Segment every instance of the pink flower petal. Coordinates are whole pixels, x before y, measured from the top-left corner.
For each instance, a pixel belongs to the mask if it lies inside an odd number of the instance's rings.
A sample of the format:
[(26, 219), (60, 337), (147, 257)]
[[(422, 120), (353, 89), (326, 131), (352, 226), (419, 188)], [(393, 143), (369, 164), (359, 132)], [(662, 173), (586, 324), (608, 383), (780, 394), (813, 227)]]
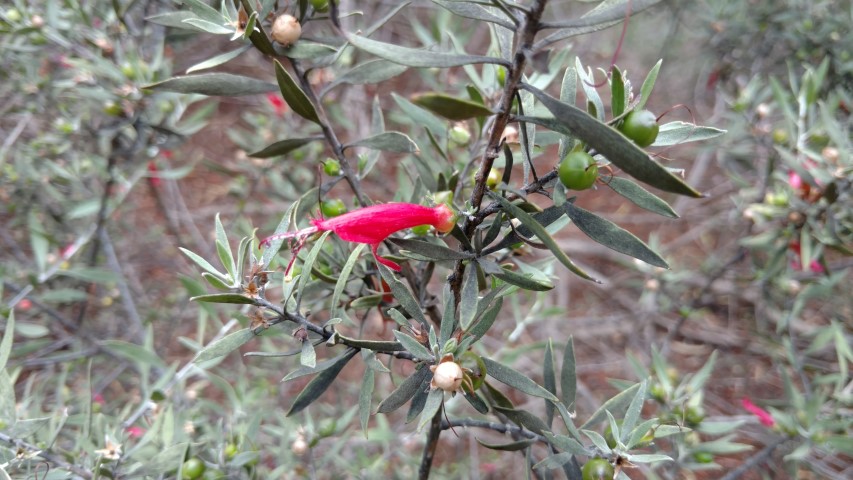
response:
[(758, 417), (759, 421), (767, 427), (771, 427), (775, 425), (775, 421), (770, 413), (754, 404), (747, 396), (742, 399), (742, 404), (743, 408), (754, 415)]

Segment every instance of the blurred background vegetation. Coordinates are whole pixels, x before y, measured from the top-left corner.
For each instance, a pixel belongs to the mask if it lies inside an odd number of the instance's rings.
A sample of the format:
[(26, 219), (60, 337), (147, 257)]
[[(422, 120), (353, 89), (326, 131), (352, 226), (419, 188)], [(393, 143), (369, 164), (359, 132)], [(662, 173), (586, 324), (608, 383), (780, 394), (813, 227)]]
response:
[[(0, 347), (0, 366), (6, 364), (0, 392), (0, 466), (13, 478), (130, 477), (175, 478), (413, 478), (425, 439), (400, 414), (371, 416), (367, 438), (359, 430), (355, 407), (362, 373), (353, 369), (303, 415), (284, 416), (305, 381), (278, 382), (298, 365), (298, 359), (232, 355), (200, 363), (191, 362), (202, 346), (253, 320), (237, 309), (187, 301), (207, 290), (178, 246), (214, 258), (214, 216), (242, 234), (273, 231), (287, 205), (318, 184), (318, 166), (329, 154), (314, 142), (276, 159), (248, 156), (304, 127), (277, 95), (209, 97), (143, 89), (237, 46), (225, 36), (198, 35), (145, 20), (180, 6), (159, 0), (62, 2), (12, 0), (0, 8), (0, 312), (7, 347)], [(708, 196), (673, 200), (678, 222), (636, 212), (595, 191), (589, 199), (611, 219), (643, 238), (670, 262), (671, 271), (635, 263), (571, 234), (559, 237), (560, 244), (607, 285), (591, 286), (555, 269), (555, 290), (509, 298), (486, 346), (520, 371), (540, 372), (548, 338), (574, 338), (578, 377), (577, 410), (591, 412), (630, 381), (653, 379), (645, 412), (695, 429), (692, 433), (662, 446), (675, 461), (655, 469), (627, 470), (630, 478), (850, 478), (853, 474), (851, 434), (853, 298), (849, 290), (853, 232), (851, 109), (853, 102), (853, 6), (849, 0), (671, 0), (632, 18), (618, 64), (639, 80), (661, 57), (664, 63), (648, 108), (672, 118), (726, 129), (728, 134), (700, 147), (677, 146), (687, 180)], [(396, 111), (389, 92), (404, 98), (459, 81), (460, 71), (410, 70), (386, 83), (330, 88), (323, 105), (353, 139), (370, 133), (372, 97), (380, 92), (388, 123), (405, 127), (412, 122)], [(445, 32), (456, 32), (469, 53), (488, 46), (488, 28), (465, 22), (429, 2), (416, 2), (389, 21), (373, 38), (394, 43), (448, 43)], [(486, 449), (464, 432), (441, 437), (434, 478), (517, 478), (526, 470), (514, 455)], [(365, 156), (363, 185), (373, 198), (393, 198), (406, 175), (391, 162)], [(567, 54), (605, 69), (617, 45), (618, 27), (576, 39)], [(275, 81), (262, 55), (246, 47), (219, 70)], [(298, 348), (288, 334), (260, 336), (240, 351), (277, 352)], [(553, 1), (550, 16), (569, 18), (590, 9), (583, 2)], [(396, 2), (356, 2), (367, 20), (382, 18)], [(379, 314), (362, 317), (364, 331), (377, 333), (389, 328)], [(334, 80), (337, 70), (324, 67), (310, 76), (319, 90)], [(352, 209), (358, 205), (340, 187), (326, 193)], [(312, 35), (330, 35), (328, 25), (321, 20), (303, 25)], [(394, 387), (386, 377), (376, 384), (382, 398)], [(694, 379), (717, 351), (708, 378)], [(758, 403), (771, 419), (747, 406)]]

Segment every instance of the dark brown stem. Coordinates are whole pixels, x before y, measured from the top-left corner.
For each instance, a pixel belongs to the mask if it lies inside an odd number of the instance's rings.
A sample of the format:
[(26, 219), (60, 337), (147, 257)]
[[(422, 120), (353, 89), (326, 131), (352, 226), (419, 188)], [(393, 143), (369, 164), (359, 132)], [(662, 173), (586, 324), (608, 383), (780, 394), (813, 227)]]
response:
[(441, 426), (442, 422), (442, 408), (432, 418), (427, 438), (427, 442), (424, 449), (418, 475), (419, 480), (427, 480), (429, 477), (435, 454), (437, 447), (439, 437), (442, 430)]

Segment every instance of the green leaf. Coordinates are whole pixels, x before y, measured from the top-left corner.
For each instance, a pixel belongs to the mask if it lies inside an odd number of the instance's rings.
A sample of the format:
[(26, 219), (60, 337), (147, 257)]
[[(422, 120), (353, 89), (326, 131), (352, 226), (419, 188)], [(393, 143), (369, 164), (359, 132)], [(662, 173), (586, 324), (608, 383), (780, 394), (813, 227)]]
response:
[(725, 130), (704, 126), (700, 126), (680, 121), (675, 121), (661, 125), (659, 129), (659, 133), (652, 145), (656, 147), (674, 145), (697, 141), (702, 141), (714, 138), (727, 133)]
[(447, 128), (446, 123), (430, 112), (414, 104), (407, 99), (392, 92), (392, 97), (399, 107), (412, 121), (416, 125), (422, 126), (434, 135), (444, 135)]
[(113, 354), (132, 361), (142, 365), (148, 365), (163, 369), (167, 368), (162, 359), (154, 352), (147, 349), (143, 346), (119, 340), (105, 340), (100, 343), (102, 347), (109, 351)]
[(504, 210), (513, 217), (517, 219), (534, 234), (538, 237), (539, 241), (546, 245), (558, 260), (572, 272), (581, 277), (599, 283), (601, 283), (589, 275), (571, 261), (567, 255), (545, 229), (543, 225), (538, 222), (530, 215), (517, 206), (513, 204), (499, 194), (489, 192), (490, 196), (499, 202)]
[(439, 345), (443, 346), (451, 337), (456, 327), (456, 310), (455, 299), (449, 283), (446, 283), (443, 291), (444, 307), (444, 311), (441, 318), (439, 336)]
[(495, 410), (506, 416), (508, 418), (515, 423), (520, 425), (535, 433), (540, 435), (549, 430), (549, 427), (540, 418), (525, 410), (521, 409), (509, 409), (498, 406), (494, 406)]
[(221, 222), (219, 213), (217, 213), (215, 217), (215, 231), (217, 252), (221, 262), (228, 273), (231, 279), (237, 279), (236, 265), (227, 235)]
[[(8, 426), (14, 425), (17, 421), (17, 413), (15, 391), (14, 386), (7, 370), (3, 367), (0, 371), (0, 418), (4, 419)], [(7, 329), (7, 332), (11, 331)]]
[(275, 69), (277, 81), (283, 97), (292, 110), (299, 115), (304, 118), (315, 123), (320, 123), (315, 108), (305, 93), (297, 84), (278, 60), (274, 60)]
[(631, 462), (638, 463), (651, 463), (665, 461), (673, 461), (672, 457), (662, 454), (636, 454), (632, 455), (627, 455), (627, 460)]
[(187, 18), (183, 22), (191, 25), (204, 32), (216, 35), (226, 35), (233, 34), (235, 30), (233, 28), (229, 28), (217, 23), (210, 22), (199, 18)]
[(326, 44), (304, 40), (301, 40), (286, 48), (279, 45), (272, 45), (277, 55), (293, 59), (316, 59), (337, 53), (338, 49), (332, 46)]
[(478, 297), (479, 292), (477, 274), (477, 264), (474, 262), (470, 262), (464, 272), (459, 309), (459, 315), (460, 327), (463, 331), (467, 331), (475, 318), (478, 308)]
[(200, 94), (210, 96), (238, 96), (264, 93), (275, 91), (276, 85), (249, 77), (225, 73), (208, 73), (196, 75), (177, 76), (163, 81), (142, 87), (144, 89), (190, 94)]
[(557, 449), (576, 455), (589, 455), (589, 450), (573, 438), (566, 435), (555, 435), (549, 432), (545, 432), (544, 435)]
[(420, 419), (417, 427), (419, 431), (431, 421), (435, 415), (437, 415), (443, 404), (443, 390), (436, 388), (437, 389), (430, 390), (420, 416)]
[(430, 92), (417, 95), (412, 98), (412, 102), (436, 114), (453, 121), (460, 121), (478, 117), (488, 116), (493, 113), (490, 109), (483, 105), (469, 100), (453, 97), (442, 93)]
[(298, 394), (286, 416), (291, 416), (301, 411), (312, 403), (324, 393), (333, 382), (343, 368), (352, 358), (358, 351), (358, 349), (350, 348), (347, 352), (338, 359), (336, 363), (321, 372), (307, 384), (305, 388)]
[[(577, 72), (575, 68), (570, 66), (566, 68), (561, 84), (560, 101), (572, 105), (576, 105), (577, 89)], [(573, 135), (562, 134), (558, 152), (558, 159), (563, 159), (574, 146), (575, 142)]]
[[(543, 384), (544, 388), (556, 396), (557, 392), (556, 377), (554, 362), (553, 344), (551, 339), (549, 339), (546, 347), (543, 365)], [(554, 412), (554, 403), (547, 401), (545, 402), (546, 412), (546, 421), (550, 430), (550, 425), (552, 424)]]
[(485, 415), (489, 413), (489, 408), (487, 404), (482, 400), (480, 396), (474, 393), (469, 392), (463, 389), (462, 394), (472, 407), (480, 413)]
[(381, 275), (390, 288), (394, 297), (407, 312), (417, 321), (424, 326), (429, 325), (422, 311), (419, 303), (406, 285), (401, 282), (387, 266), (379, 263), (378, 267)]
[(536, 291), (546, 291), (554, 288), (553, 284), (544, 280), (535, 279), (528, 275), (517, 273), (511, 270), (503, 268), (491, 260), (481, 259), (477, 262), (483, 267), (484, 273), (489, 274), (509, 284), (514, 285), (527, 290)]
[(310, 340), (306, 340), (302, 342), (300, 358), (300, 364), (306, 367), (311, 368), (316, 368), (316, 352), (313, 345)]
[(481, 6), (471, 2), (450, 1), (442, 0), (431, 0), (436, 4), (461, 17), (493, 23), (501, 26), (507, 29), (514, 31), (516, 27), (505, 15), (499, 16), (492, 13)]
[(410, 153), (419, 154), (420, 150), (416, 143), (408, 136), (402, 133), (393, 131), (389, 131), (350, 143), (344, 146), (344, 148), (359, 147), (364, 147), (376, 150), (387, 151), (397, 153)]
[(322, 96), (336, 86), (343, 84), (361, 85), (378, 83), (401, 74), (406, 71), (409, 67), (382, 59), (373, 59), (363, 63), (340, 75), (327, 85), (323, 90)]
[(4, 370), (11, 354), (12, 345), (15, 328), (15, 323), (14, 310), (10, 310), (8, 318), (5, 327), (5, 332), (3, 335), (2, 341), (0, 341), (0, 371)]
[(675, 212), (669, 204), (657, 196), (649, 192), (636, 183), (628, 179), (620, 177), (611, 177), (606, 181), (606, 185), (612, 189), (618, 194), (626, 198), (636, 205), (646, 210), (671, 218), (679, 218), (678, 214)]
[(570, 452), (562, 452), (550, 456), (544, 459), (533, 466), (534, 469), (539, 470), (543, 469), (548, 470), (560, 468), (564, 465), (572, 461), (574, 454)]
[(330, 316), (334, 318), (342, 315), (341, 308), (339, 307), (340, 299), (346, 287), (347, 281), (348, 283), (352, 271), (361, 253), (368, 246), (365, 244), (358, 244), (353, 250), (342, 269), (334, 290), (332, 298)]
[(201, 31), (199, 28), (195, 27), (190, 24), (185, 22), (186, 19), (198, 18), (193, 12), (187, 11), (175, 11), (171, 12), (153, 15), (145, 18), (146, 21), (164, 26), (188, 30)]
[(276, 142), (257, 152), (249, 154), (250, 157), (259, 158), (266, 158), (284, 155), (314, 141), (319, 141), (325, 138), (321, 136), (287, 139)]
[(322, 249), (323, 244), (331, 233), (331, 231), (325, 231), (315, 242), (308, 254), (302, 266), (303, 274), (299, 277), (297, 289), (296, 300), (297, 305), (301, 304), (302, 297), (306, 289), (307, 284), (311, 277), (309, 273), (313, 268), (314, 264)]
[(224, 337), (209, 344), (197, 353), (192, 363), (199, 363), (226, 355), (240, 347), (256, 336), (250, 328), (246, 328), (234, 332)]
[[(616, 2), (608, 1), (600, 3), (597, 7), (581, 17), (566, 21), (548, 24), (548, 28), (556, 28), (557, 30), (536, 43), (532, 48), (533, 51), (538, 51), (548, 45), (570, 37), (600, 30), (624, 21), (627, 10), (627, 1)], [(660, 2), (662, 0), (632, 0), (630, 7), (631, 14), (635, 14)]]
[(194, 301), (212, 303), (243, 304), (247, 304), (252, 305), (256, 304), (256, 300), (244, 295), (235, 293), (223, 293), (221, 294), (211, 294), (192, 297), (191, 296), (190, 301)]
[(451, 261), (471, 259), (476, 256), (469, 252), (464, 252), (451, 249), (442, 245), (438, 245), (427, 241), (411, 239), (390, 238), (389, 240), (406, 251), (414, 253), (423, 258), (433, 261)]
[(474, 338), (479, 339), (486, 334), (496, 320), (497, 316), (501, 309), (503, 300), (502, 298), (498, 298), (489, 308), (485, 310), (478, 321), (469, 332)]
[(625, 87), (622, 76), (622, 72), (615, 66), (613, 65), (611, 79), (611, 111), (613, 117), (618, 117), (625, 111), (626, 103), (626, 96)]
[(371, 368), (366, 368), (362, 381), (359, 397), (359, 419), (362, 430), (367, 438), (369, 418), (370, 414), (372, 397), (375, 385), (374, 376), (375, 378), (375, 371)]
[(631, 402), (636, 392), (640, 388), (640, 384), (635, 384), (611, 398), (602, 404), (585, 423), (581, 425), (580, 429), (587, 429), (599, 423), (607, 417), (607, 412), (619, 412), (627, 405)]
[(538, 89), (528, 85), (523, 85), (524, 88), (530, 90), (537, 98), (554, 116), (556, 120), (526, 117), (522, 120), (540, 124), (560, 133), (570, 134), (580, 139), (603, 155), (612, 163), (629, 175), (643, 182), (665, 191), (698, 198), (703, 196), (655, 161), (644, 151), (616, 130), (598, 121), (585, 112), (573, 106), (563, 103)]
[(376, 41), (365, 37), (344, 32), (348, 41), (357, 48), (387, 60), (406, 66), (424, 68), (438, 67), (443, 68), (473, 64), (491, 63), (509, 66), (509, 62), (499, 58), (485, 56), (436, 52), (424, 49), (417, 49)]
[(117, 281), (117, 276), (115, 272), (102, 268), (94, 267), (90, 268), (86, 267), (75, 267), (68, 270), (61, 270), (56, 274), (94, 283), (107, 284), (112, 283)]
[(394, 331), (394, 336), (403, 346), (406, 350), (420, 360), (429, 361), (435, 360), (432, 352), (414, 338), (401, 331)]
[(648, 73), (641, 87), (640, 97), (636, 106), (635, 105), (635, 110), (642, 110), (650, 96), (656, 82), (656, 80), (662, 64), (662, 60), (661, 58)]
[[(297, 199), (286, 211), (282, 217), (273, 234), (276, 235), (286, 232), (290, 225), (292, 216), (299, 208), (301, 201)], [(267, 267), (280, 249), (285, 239), (278, 239), (272, 241), (269, 246), (264, 251), (261, 260), (261, 264)]]
[(639, 420), (642, 409), (646, 399), (647, 381), (643, 380), (627, 409), (621, 426), (622, 432), (621, 439), (623, 442), (627, 442), (630, 434)]
[(395, 411), (409, 401), (432, 377), (432, 373), (428, 367), (425, 366), (416, 371), (399, 385), (392, 393), (379, 404), (377, 411), (379, 413), (389, 413)]
[(536, 439), (523, 439), (508, 443), (498, 444), (485, 442), (476, 437), (474, 438), (479, 444), (488, 449), (500, 451), (517, 451), (522, 450), (532, 445), (536, 442)]
[(523, 374), (509, 367), (499, 363), (486, 357), (482, 357), (486, 367), (488, 375), (503, 383), (529, 395), (543, 398), (555, 401), (560, 401), (553, 394), (545, 389)]
[(567, 343), (566, 348), (564, 352), (561, 370), (560, 384), (561, 388), (561, 400), (567, 406), (571, 407), (575, 403), (577, 387), (576, 362), (573, 343), (573, 336), (570, 336)]
[(656, 253), (634, 235), (613, 223), (586, 210), (567, 202), (564, 206), (566, 213), (581, 231), (595, 241), (611, 249), (638, 259), (652, 265), (664, 268), (669, 268), (668, 264)]

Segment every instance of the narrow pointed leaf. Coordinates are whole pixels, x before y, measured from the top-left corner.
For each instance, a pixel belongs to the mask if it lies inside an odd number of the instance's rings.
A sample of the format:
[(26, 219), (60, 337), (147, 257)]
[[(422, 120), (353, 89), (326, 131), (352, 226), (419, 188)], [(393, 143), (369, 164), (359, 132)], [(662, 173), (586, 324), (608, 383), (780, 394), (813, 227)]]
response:
[(536, 439), (523, 439), (508, 443), (498, 444), (486, 442), (476, 437), (474, 438), (479, 444), (488, 449), (499, 451), (517, 451), (522, 450), (530, 446), (536, 442)]
[(401, 74), (406, 71), (409, 67), (382, 59), (374, 59), (363, 63), (342, 74), (336, 78), (324, 88), (324, 93), (339, 85), (344, 84), (362, 85), (367, 84), (375, 84), (394, 77)]
[(313, 345), (310, 341), (307, 340), (302, 342), (301, 352), (300, 359), (300, 364), (307, 367), (312, 368), (316, 367), (316, 352)]
[(649, 192), (633, 181), (620, 177), (611, 177), (605, 184), (620, 195), (626, 198), (636, 205), (644, 209), (660, 215), (672, 218), (679, 218), (678, 214), (675, 212), (669, 204), (657, 196)]
[(191, 296), (190, 301), (213, 303), (242, 304), (247, 304), (252, 305), (256, 303), (255, 299), (249, 297), (241, 294), (233, 293), (222, 293), (220, 294), (211, 294), (192, 297)]
[(427, 361), (431, 361), (435, 359), (429, 349), (412, 337), (401, 331), (394, 331), (394, 336), (403, 346), (407, 351), (419, 359)]
[(352, 358), (357, 353), (358, 349), (349, 349), (335, 364), (320, 373), (306, 385), (306, 386), (298, 395), (286, 416), (291, 416), (301, 411), (312, 403), (324, 393), (333, 382), (343, 368)]
[(249, 77), (225, 73), (208, 73), (195, 75), (178, 76), (159, 82), (142, 87), (143, 89), (147, 89), (190, 94), (199, 94), (211, 96), (235, 96), (250, 95), (275, 91), (276, 85)]
[(650, 96), (656, 82), (656, 80), (662, 64), (662, 58), (655, 65), (648, 73), (641, 87), (640, 96), (639, 100), (635, 108), (637, 110), (643, 109)]
[(453, 121), (460, 121), (478, 117), (488, 116), (492, 114), (491, 110), (482, 104), (469, 100), (454, 97), (441, 93), (430, 92), (418, 95), (412, 98), (412, 102), (438, 115)]
[(645, 402), (647, 386), (647, 381), (643, 380), (627, 409), (621, 427), (622, 431), (621, 438), (623, 442), (627, 442), (630, 433), (636, 425)]
[(499, 202), (504, 210), (513, 217), (517, 219), (534, 234), (536, 235), (540, 242), (546, 245), (558, 260), (571, 271), (582, 278), (594, 281), (600, 283), (572, 262), (542, 225), (538, 222), (530, 215), (517, 206), (513, 204), (503, 197), (497, 194), (489, 192), (490, 196)]
[(422, 389), (432, 376), (430, 369), (425, 366), (415, 372), (405, 380), (386, 398), (380, 403), (377, 409), (378, 413), (389, 413), (398, 409), (406, 403), (416, 394), (418, 390)]
[(470, 262), (464, 272), (459, 309), (459, 313), (460, 327), (463, 331), (467, 331), (474, 319), (478, 309), (478, 291), (477, 266), (475, 262)]
[(418, 154), (420, 151), (416, 143), (409, 137), (402, 133), (393, 131), (385, 132), (348, 144), (344, 148), (358, 147), (358, 146), (372, 149), (397, 153), (411, 153)]
[(224, 279), (226, 275), (220, 272), (202, 257), (189, 250), (182, 247), (178, 247), (181, 252), (182, 252), (202, 268), (211, 274), (221, 279)]
[(571, 462), (574, 456), (574, 454), (570, 452), (561, 452), (546, 458), (534, 465), (533, 469), (539, 470), (543, 469), (548, 470), (560, 468), (567, 463)]
[(601, 405), (585, 423), (581, 425), (580, 429), (587, 429), (599, 423), (607, 417), (607, 412), (621, 412), (623, 408), (630, 403), (636, 392), (640, 387), (640, 384), (635, 384), (611, 398)]
[(463, 389), (462, 393), (464, 397), (475, 410), (482, 414), (488, 414), (489, 408), (487, 404), (476, 393), (472, 393), (467, 391)]
[(237, 57), (250, 49), (252, 45), (244, 45), (244, 46), (229, 52), (224, 53), (213, 57), (209, 59), (196, 64), (187, 69), (185, 73), (189, 74), (201, 70), (212, 68), (223, 64)]
[(449, 283), (446, 283), (444, 288), (443, 295), (445, 306), (440, 325), (439, 338), (439, 345), (445, 345), (446, 343), (451, 337), (456, 327), (456, 308), (455, 299)]
[(504, 16), (499, 16), (490, 12), (481, 6), (474, 3), (456, 1), (438, 0), (431, 0), (436, 4), (459, 16), (472, 19), (496, 24), (510, 30), (515, 30), (515, 25)]
[(725, 134), (727, 130), (723, 130), (711, 127), (694, 125), (690, 123), (679, 121), (675, 121), (664, 124), (660, 126), (659, 133), (652, 145), (656, 147), (663, 146), (667, 146), (711, 139)]
[(417, 254), (422, 257), (434, 261), (449, 261), (464, 260), (474, 258), (474, 253), (459, 251), (451, 249), (442, 245), (438, 245), (427, 241), (411, 239), (407, 239), (391, 238), (390, 241), (405, 250)]
[(615, 66), (612, 68), (611, 83), (611, 111), (613, 117), (618, 117), (625, 111), (626, 103), (626, 96), (625, 87), (622, 76), (622, 72)]
[(469, 332), (474, 338), (478, 339), (487, 333), (495, 321), (502, 307), (503, 298), (498, 298), (489, 308), (485, 310), (478, 321)]
[(443, 136), (447, 128), (447, 123), (427, 110), (416, 105), (407, 99), (392, 92), (392, 97), (402, 112), (406, 114), (413, 122), (416, 125), (422, 126), (434, 135)]
[(346, 32), (344, 34), (349, 42), (357, 48), (387, 60), (400, 64), (412, 67), (427, 68), (437, 67), (443, 68), (473, 64), (489, 63), (506, 65), (510, 63), (499, 58), (485, 56), (437, 52), (424, 49), (416, 49), (378, 41)]
[(305, 94), (278, 60), (274, 61), (276, 76), (279, 87), (284, 99), (293, 111), (302, 117), (312, 122), (319, 123), (319, 119), (313, 105)]
[(15, 328), (15, 323), (14, 310), (9, 312), (9, 314), (6, 323), (2, 341), (0, 341), (0, 371), (4, 370), (11, 354), (13, 339)]
[(353, 250), (342, 269), (333, 293), (331, 305), (331, 313), (332, 319), (341, 315), (339, 304), (341, 298), (352, 271), (361, 253), (367, 246), (366, 244), (358, 244)]
[(287, 139), (276, 142), (257, 152), (249, 154), (250, 157), (259, 158), (267, 158), (284, 155), (301, 147), (309, 143), (316, 141), (323, 140), (324, 137), (318, 136), (314, 137)]
[(437, 388), (430, 391), (426, 399), (426, 401), (420, 415), (420, 419), (418, 423), (418, 430), (420, 430), (429, 423), (435, 415), (437, 415), (442, 406), (443, 400), (443, 390)]
[(303, 40), (301, 40), (286, 48), (279, 45), (273, 45), (276, 54), (293, 59), (316, 59), (328, 56), (337, 53), (338, 49), (330, 45)]
[(601, 244), (616, 251), (638, 259), (652, 265), (664, 268), (669, 268), (668, 264), (656, 253), (637, 237), (613, 223), (586, 210), (567, 202), (564, 206), (566, 213), (580, 230), (592, 239)]
[(574, 352), (573, 337), (570, 336), (567, 343), (566, 348), (564, 352), (561, 370), (560, 382), (561, 392), (561, 399), (564, 404), (569, 407), (574, 405), (576, 397), (577, 386), (576, 363)]
[(488, 375), (495, 379), (524, 393), (530, 395), (547, 399), (554, 401), (558, 401), (557, 397), (529, 378), (521, 373), (511, 368), (486, 357), (482, 357), (486, 367)]
[(556, 122), (547, 119), (525, 118), (524, 120), (543, 125), (561, 133), (567, 133), (579, 138), (605, 156), (608, 160), (628, 174), (643, 182), (665, 191), (697, 198), (703, 196), (655, 161), (643, 150), (636, 146), (633, 142), (616, 130), (598, 121), (585, 112), (573, 106), (563, 103), (540, 90), (528, 85), (524, 85), (555, 117)]
[(427, 325), (428, 323), (421, 309), (420, 305), (406, 285), (401, 282), (387, 266), (380, 264), (378, 266), (381, 276), (389, 286), (394, 297), (407, 312), (417, 321), (422, 325)]
[(369, 418), (370, 416), (371, 404), (375, 383), (374, 379), (375, 375), (375, 371), (371, 368), (366, 368), (362, 381), (359, 397), (359, 419), (362, 430), (367, 438)]
[(549, 428), (542, 419), (523, 409), (509, 409), (498, 406), (494, 406), (495, 410), (504, 415), (512, 421), (535, 433), (540, 435), (549, 430)]
[(537, 279), (527, 275), (515, 272), (511, 270), (503, 268), (496, 263), (482, 258), (479, 262), (485, 273), (491, 275), (507, 283), (527, 290), (536, 291), (545, 291), (553, 289), (554, 285), (548, 281)]
[(256, 336), (250, 328), (246, 328), (234, 332), (216, 341), (211, 343), (198, 352), (192, 362), (197, 363), (209, 360), (223, 356), (237, 349)]
[[(553, 344), (550, 338), (546, 347), (545, 356), (543, 364), (543, 384), (544, 388), (556, 396), (557, 392), (556, 377), (554, 362)], [(545, 404), (546, 410), (546, 422), (550, 429), (553, 420), (554, 412), (554, 403), (546, 400)]]

